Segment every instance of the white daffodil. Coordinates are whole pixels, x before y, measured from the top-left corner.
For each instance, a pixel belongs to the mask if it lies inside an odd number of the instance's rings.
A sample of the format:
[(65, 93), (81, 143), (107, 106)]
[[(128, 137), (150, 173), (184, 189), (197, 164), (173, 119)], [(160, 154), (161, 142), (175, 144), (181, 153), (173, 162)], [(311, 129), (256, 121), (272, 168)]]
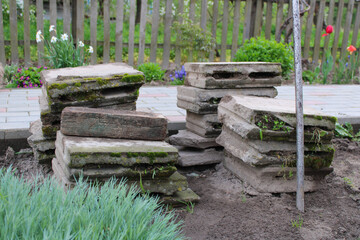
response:
[(49, 32), (55, 31), (55, 26), (54, 25), (50, 25)]
[(51, 39), (51, 43), (56, 43), (57, 39), (54, 35)]
[(39, 43), (42, 41), (42, 34), (41, 36), (42, 33), (40, 29), (36, 34), (36, 42)]
[(65, 33), (61, 35), (61, 40), (66, 41), (68, 40), (68, 35)]
[(84, 43), (81, 41), (79, 41), (78, 44), (79, 47), (84, 47)]
[(89, 46), (88, 52), (91, 53), (93, 53), (93, 47), (91, 46)]

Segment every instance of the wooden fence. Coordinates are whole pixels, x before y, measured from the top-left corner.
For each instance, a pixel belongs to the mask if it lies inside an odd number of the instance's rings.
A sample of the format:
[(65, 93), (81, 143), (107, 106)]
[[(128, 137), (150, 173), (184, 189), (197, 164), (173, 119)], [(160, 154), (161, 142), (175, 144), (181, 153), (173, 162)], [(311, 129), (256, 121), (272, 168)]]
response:
[[(65, 0), (58, 2), (54, 0), (49, 0), (50, 25), (56, 25), (58, 4), (61, 4), (63, 9), (63, 32), (75, 34), (77, 39), (89, 44), (94, 48), (95, 54), (92, 54), (91, 63), (94, 64), (98, 61), (96, 51), (98, 46), (103, 45), (103, 54), (102, 63), (110, 62), (110, 48), (115, 47), (115, 61), (123, 61), (123, 49), (127, 49), (127, 61), (130, 65), (141, 64), (145, 59), (145, 49), (150, 48), (149, 61), (156, 62), (157, 49), (162, 48), (162, 68), (167, 69), (171, 61), (181, 65), (181, 52), (171, 40), (171, 28), (173, 19), (177, 17), (178, 21), (182, 21), (181, 14), (185, 14), (202, 28), (208, 30), (217, 41), (216, 49), (205, 56), (207, 61), (228, 61), (232, 58), (243, 41), (251, 37), (263, 36), (268, 39), (277, 39), (284, 42), (287, 34), (291, 29), (291, 23), (283, 30), (282, 25), (292, 14), (291, 5), (288, 0), (172, 0), (142, 0), (141, 3), (138, 41), (135, 42), (135, 32), (136, 0), (102, 0), (103, 14), (99, 15), (99, 1), (91, 0), (88, 11), (85, 11), (85, 4), (83, 0)], [(303, 57), (315, 63), (324, 60), (324, 51), (331, 50), (334, 58), (346, 55), (346, 48), (350, 43), (356, 47), (360, 21), (360, 3), (354, 0), (308, 0), (311, 9), (303, 15), (302, 22), (302, 37)], [(25, 65), (31, 65), (30, 56), (30, 45), (37, 45), (39, 64), (43, 63), (41, 56), (44, 51), (44, 42), (37, 43), (30, 38), (30, 23), (29, 10), (30, 0), (24, 0), (23, 9), (23, 23), (24, 39), (18, 39), (18, 17), (16, 2), (11, 0), (9, 6), (10, 39), (4, 39), (4, 28), (3, 13), (0, 11), (0, 62), (6, 63), (5, 54), (5, 46), (10, 45), (12, 63), (19, 63), (19, 45), (23, 46)], [(44, 0), (36, 0), (36, 21), (37, 29), (44, 32)], [(84, 39), (84, 24), (85, 15), (90, 18), (90, 39)], [(103, 18), (103, 37), (101, 41), (97, 40), (97, 25), (99, 17)], [(334, 26), (334, 33), (329, 37), (321, 37), (326, 23)], [(110, 31), (110, 23), (116, 21), (115, 38), (111, 42)], [(146, 25), (151, 25), (151, 41), (146, 42)], [(123, 33), (126, 20), (130, 30), (126, 40)], [(187, 61), (197, 61), (197, 55), (190, 52)], [(163, 39), (159, 39), (159, 27), (163, 28)], [(110, 14), (110, 9), (115, 9), (116, 20)], [(175, 57), (170, 59), (170, 51), (175, 52)], [(0, 0), (0, 10), (3, 4)], [(180, 36), (175, 36), (178, 42)], [(161, 10), (166, 12), (160, 15)], [(71, 23), (71, 15), (74, 19)]]

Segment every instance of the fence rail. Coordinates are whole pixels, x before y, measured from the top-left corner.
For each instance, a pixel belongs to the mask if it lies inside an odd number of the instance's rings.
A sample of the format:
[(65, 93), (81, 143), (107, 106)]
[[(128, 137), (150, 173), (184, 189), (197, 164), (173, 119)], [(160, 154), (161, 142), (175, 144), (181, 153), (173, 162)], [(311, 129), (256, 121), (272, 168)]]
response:
[[(235, 54), (239, 46), (247, 39), (260, 36), (270, 39), (277, 39), (283, 42), (287, 40), (291, 31), (291, 23), (285, 28), (280, 27), (291, 15), (291, 5), (288, 0), (200, 0), (141, 0), (140, 9), (135, 0), (91, 0), (87, 6), (83, 0), (66, 0), (58, 2), (54, 0), (36, 0), (36, 29), (44, 32), (44, 8), (49, 7), (46, 15), (51, 25), (55, 25), (61, 21), (63, 26), (62, 32), (70, 33), (71, 29), (77, 40), (84, 41), (94, 47), (94, 53), (91, 59), (92, 65), (97, 62), (97, 47), (102, 46), (102, 62), (117, 61), (123, 61), (124, 52), (127, 52), (127, 62), (131, 65), (141, 64), (145, 61), (155, 62), (160, 60), (164, 69), (169, 67), (170, 62), (180, 63), (186, 61), (196, 61), (200, 59), (208, 61), (229, 61)], [(303, 57), (315, 63), (325, 60), (325, 52), (330, 50), (334, 58), (346, 56), (346, 47), (350, 44), (358, 46), (357, 42), (360, 24), (360, 3), (354, 0), (308, 0), (311, 9), (302, 16), (302, 41)], [(29, 14), (30, 10), (30, 0), (24, 0), (22, 15), (18, 15), (16, 1), (9, 1), (9, 18), (5, 20), (3, 11), (0, 12), (0, 62), (4, 64), (8, 62), (19, 63), (19, 48), (23, 53), (25, 65), (31, 65), (30, 58), (31, 51), (29, 46), (36, 46), (39, 64), (43, 64), (44, 42), (38, 43), (34, 41), (35, 36), (30, 36), (31, 23)], [(177, 47), (177, 42), (181, 41), (181, 35), (170, 30), (174, 20), (182, 22), (184, 16), (192, 20), (203, 29), (208, 31), (217, 40), (215, 50), (204, 56), (191, 52), (186, 54)], [(335, 31), (330, 37), (321, 37), (326, 24), (333, 24)], [(100, 19), (103, 23), (103, 39), (99, 40), (98, 33), (98, 23)], [(89, 39), (84, 39), (84, 27), (91, 29)], [(23, 38), (19, 39), (18, 25), (22, 23)], [(136, 20), (137, 13), (141, 14), (138, 28)], [(58, 18), (59, 14), (59, 4), (62, 10), (62, 20)], [(111, 25), (115, 25), (115, 38), (112, 33)], [(4, 1), (0, 0), (0, 8), (4, 6)], [(164, 35), (162, 40), (159, 36), (160, 31)], [(125, 30), (129, 32), (128, 37), (124, 35)], [(109, 56), (113, 48), (114, 55)], [(157, 49), (161, 49), (161, 58)], [(7, 29), (11, 32), (6, 32), (5, 28), (8, 23)], [(99, 14), (100, 6), (102, 15)], [(146, 31), (147, 27), (152, 31)]]

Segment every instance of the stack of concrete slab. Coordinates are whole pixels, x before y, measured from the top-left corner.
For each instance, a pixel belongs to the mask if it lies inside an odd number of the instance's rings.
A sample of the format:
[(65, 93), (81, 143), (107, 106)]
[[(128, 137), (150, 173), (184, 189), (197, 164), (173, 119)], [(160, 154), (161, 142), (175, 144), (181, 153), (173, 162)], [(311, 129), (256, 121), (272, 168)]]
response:
[(45, 148), (41, 145), (49, 146), (50, 142), (54, 142), (56, 137), (56, 133), (60, 128), (60, 118), (62, 110), (66, 107), (71, 106), (76, 106), (96, 108), (104, 108), (130, 110), (135, 110), (140, 87), (144, 82), (144, 77), (142, 73), (123, 63), (113, 63), (109, 64), (96, 65), (72, 68), (55, 69), (41, 72), (41, 78), (43, 85), (42, 90), (43, 94), (40, 98), (41, 118), (41, 126), (34, 127), (33, 134), (36, 135), (29, 138), (29, 142), (35, 152), (35, 156), (43, 156), (36, 159), (43, 163), (50, 162), (53, 156), (55, 149), (43, 151), (40, 150)]
[(178, 153), (177, 149), (164, 141), (167, 134), (167, 119), (161, 115), (150, 113), (131, 111), (74, 107), (68, 107), (63, 110), (61, 118), (61, 130), (57, 132), (55, 157), (52, 164), (55, 176), (65, 187), (73, 187), (76, 183), (76, 179), (82, 176), (90, 181), (103, 182), (113, 177), (117, 179), (126, 178), (128, 182), (136, 184), (145, 191), (152, 193), (157, 193), (169, 196), (177, 196), (185, 193), (189, 198), (191, 194), (193, 202), (199, 198), (189, 189), (186, 178), (177, 172), (175, 165), (178, 160)]
[[(218, 113), (219, 120), (223, 123), (222, 132), (215, 142), (225, 147), (225, 155), (224, 166), (241, 179), (247, 182), (260, 192), (296, 192), (296, 120), (295, 101), (243, 96), (225, 96), (219, 104)], [(305, 147), (304, 151), (305, 179), (305, 191), (315, 191), (321, 184), (321, 180), (332, 171), (331, 165), (334, 155), (334, 148), (331, 142), (337, 118), (322, 115), (315, 110), (304, 107), (304, 137)]]
[(178, 87), (177, 103), (178, 107), (187, 110), (186, 123), (186, 130), (182, 131), (178, 134), (170, 137), (170, 142), (174, 145), (181, 146), (179, 153), (180, 157), (179, 164), (182, 166), (188, 166), (218, 163), (223, 160), (223, 155), (222, 151), (216, 143), (215, 139), (221, 132), (222, 123), (218, 119), (217, 112), (217, 108), (220, 101), (225, 95), (247, 95), (274, 98), (277, 94), (277, 90), (273, 87), (281, 84), (281, 69), (280, 64), (274, 63), (241, 63), (216, 62), (212, 63), (186, 63), (185, 68), (187, 75), (185, 79), (185, 86)]

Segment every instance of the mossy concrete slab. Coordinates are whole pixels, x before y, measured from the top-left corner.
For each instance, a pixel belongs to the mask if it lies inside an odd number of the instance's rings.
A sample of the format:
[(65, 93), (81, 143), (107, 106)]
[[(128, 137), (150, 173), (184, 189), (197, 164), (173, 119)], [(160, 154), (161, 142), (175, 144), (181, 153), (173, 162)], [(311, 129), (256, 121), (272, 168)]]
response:
[(216, 164), (222, 162), (224, 158), (223, 151), (224, 150), (218, 150), (214, 148), (202, 149), (198, 149), (182, 147), (178, 147), (179, 153), (179, 158), (178, 165), (182, 167), (197, 166), (203, 165)]
[(166, 138), (167, 132), (167, 120), (163, 115), (152, 113), (131, 111), (119, 110), (103, 109), (76, 107), (67, 107), (62, 111), (61, 118), (61, 132), (66, 135), (88, 137), (98, 137), (124, 139), (162, 141)]
[(199, 202), (201, 199), (198, 195), (189, 188), (186, 189), (186, 190), (175, 192), (173, 195), (169, 196), (160, 196), (160, 200), (161, 204), (166, 204), (176, 207), (186, 206), (186, 204), (195, 203)]
[(175, 135), (173, 135), (169, 137), (169, 142), (173, 145), (196, 148), (200, 149), (204, 149), (213, 147), (217, 147), (220, 145), (215, 142), (215, 138), (206, 138), (187, 130), (181, 130)]
[(48, 94), (51, 99), (57, 98), (64, 95), (82, 92), (89, 92), (89, 90), (97, 90), (113, 88), (124, 88), (131, 86), (139, 88), (144, 82), (144, 76), (142, 72), (138, 71), (126, 64), (122, 63), (111, 63), (107, 64), (102, 64), (69, 68), (54, 69), (41, 72), (41, 77)]
[[(227, 109), (246, 121), (251, 124), (255, 124), (257, 118), (266, 115), (273, 116), (283, 121), (292, 127), (296, 127), (296, 120), (295, 101), (291, 100), (286, 100), (266, 98), (259, 97), (245, 96), (230, 96), (231, 94), (223, 98), (219, 106), (221, 108)], [(331, 116), (326, 116), (320, 112), (314, 109), (304, 106), (304, 126), (324, 128), (329, 130), (333, 130), (335, 128), (336, 118)]]
[(39, 120), (32, 122), (30, 125), (30, 133), (33, 134), (29, 137), (27, 139), (30, 146), (33, 150), (44, 152), (48, 150), (54, 150), (55, 148), (55, 138), (52, 139), (46, 138), (43, 135), (42, 129), (42, 125), (40, 120)]
[(131, 140), (121, 139), (99, 138), (67, 136), (58, 131), (55, 145), (61, 154), (63, 154), (63, 159), (69, 167), (82, 167), (89, 164), (101, 165), (102, 164), (107, 165), (111, 164), (116, 165), (121, 165), (127, 167), (135, 165), (144, 164), (150, 165), (155, 164), (175, 164), (178, 160), (178, 152), (176, 148), (165, 142), (159, 141), (151, 141)]
[(268, 87), (279, 86), (281, 83), (281, 65), (277, 63), (249, 62), (203, 62), (199, 63), (185, 63), (185, 70), (187, 74), (184, 85), (207, 89), (217, 89), (222, 88), (226, 89), (254, 87)]
[(244, 95), (257, 96), (268, 97), (272, 98), (277, 96), (277, 91), (274, 87), (264, 88), (254, 88), (232, 89), (202, 89), (194, 87), (186, 86), (179, 86), (177, 94), (177, 106), (184, 109), (194, 113), (201, 114), (216, 114), (218, 105), (220, 101), (224, 96), (229, 95)]
[(187, 111), (186, 120), (186, 128), (190, 131), (195, 133), (205, 138), (214, 138), (218, 136), (221, 132), (221, 130), (222, 124), (219, 122), (217, 114), (198, 114)]
[[(223, 130), (219, 137), (216, 139), (217, 143), (221, 145), (229, 152), (236, 157), (241, 159), (246, 163), (255, 166), (264, 166), (273, 165), (279, 166), (284, 165), (291, 166), (296, 164), (296, 144), (287, 142), (251, 141), (247, 139), (244, 139), (223, 125)], [(319, 169), (330, 166), (334, 156), (334, 147), (330, 144), (328, 145), (321, 145), (319, 146), (315, 145), (305, 146), (304, 163), (305, 167), (310, 167), (315, 169)]]
[[(255, 167), (248, 164), (241, 159), (234, 156), (230, 153), (226, 151), (225, 154), (224, 167), (227, 169), (240, 179), (248, 183), (258, 191), (266, 193), (275, 193), (296, 192), (297, 185), (296, 176), (297, 171), (296, 167), (281, 167), (277, 166)], [(323, 178), (334, 170), (331, 168), (324, 168), (320, 170), (316, 170), (305, 168), (304, 185), (304, 192), (311, 192), (323, 187)]]
[(50, 149), (44, 152), (38, 151), (34, 151), (34, 159), (41, 164), (51, 164), (51, 161), (54, 157), (55, 159), (55, 149)]
[[(237, 114), (224, 107), (220, 105), (218, 111), (219, 122), (223, 123), (226, 127), (230, 129), (243, 138), (252, 140), (273, 141), (296, 142), (296, 128), (289, 126), (287, 126), (283, 129), (274, 130), (261, 128), (255, 124), (252, 124), (246, 121)], [(321, 144), (326, 143), (330, 143), (334, 135), (333, 131), (327, 130), (322, 129), (317, 127), (305, 127), (304, 132), (304, 143), (316, 143)]]

